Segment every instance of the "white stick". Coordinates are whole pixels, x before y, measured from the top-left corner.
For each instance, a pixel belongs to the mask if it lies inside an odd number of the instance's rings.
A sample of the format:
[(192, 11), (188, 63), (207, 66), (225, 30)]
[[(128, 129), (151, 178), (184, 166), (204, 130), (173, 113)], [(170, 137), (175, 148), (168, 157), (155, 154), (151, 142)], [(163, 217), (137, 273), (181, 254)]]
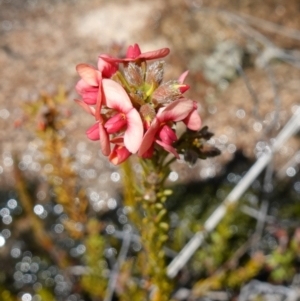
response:
[(224, 200), (216, 209), (204, 224), (204, 230), (196, 233), (176, 257), (172, 261), (167, 268), (167, 273), (168, 277), (173, 278), (177, 275), (178, 271), (184, 266), (201, 245), (206, 234), (210, 232), (217, 226), (224, 216), (226, 214), (228, 205), (236, 203), (243, 194), (272, 159), (273, 154), (292, 136), (300, 129), (300, 106), (296, 111), (278, 135), (269, 151), (260, 156), (258, 160), (255, 163)]

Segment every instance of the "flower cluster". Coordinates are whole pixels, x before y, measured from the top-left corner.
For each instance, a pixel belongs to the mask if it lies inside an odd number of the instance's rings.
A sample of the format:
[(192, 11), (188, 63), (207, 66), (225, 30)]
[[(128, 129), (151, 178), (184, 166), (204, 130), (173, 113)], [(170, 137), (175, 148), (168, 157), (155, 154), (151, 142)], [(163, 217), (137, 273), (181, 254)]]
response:
[[(100, 140), (101, 151), (114, 164), (119, 164), (123, 162), (133, 153), (143, 158), (151, 158), (155, 151), (166, 150), (179, 158), (178, 150), (175, 145), (178, 140), (176, 133), (176, 124), (180, 121), (184, 122), (189, 130), (198, 131), (201, 126), (201, 120), (197, 111), (197, 103), (184, 97), (184, 92), (190, 87), (183, 82), (188, 72), (183, 73), (178, 79), (163, 83), (164, 62), (156, 59), (162, 58), (169, 54), (168, 48), (142, 53), (138, 45), (134, 44), (128, 48), (125, 58), (116, 58), (105, 54), (99, 55), (97, 68), (86, 64), (78, 64), (76, 69), (81, 78), (76, 86), (76, 90), (83, 100), (75, 100), (80, 105), (95, 118), (95, 122), (87, 131), (88, 138), (92, 140)], [(157, 60), (151, 63), (147, 62), (151, 60)]]

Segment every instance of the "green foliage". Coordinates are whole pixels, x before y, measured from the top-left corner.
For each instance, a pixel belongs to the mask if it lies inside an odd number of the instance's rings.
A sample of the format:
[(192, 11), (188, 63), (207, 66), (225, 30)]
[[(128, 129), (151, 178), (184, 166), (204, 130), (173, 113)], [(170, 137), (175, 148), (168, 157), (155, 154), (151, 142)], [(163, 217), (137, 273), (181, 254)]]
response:
[(271, 270), (270, 277), (272, 280), (278, 283), (281, 283), (285, 281), (290, 281), (295, 274), (296, 270), (294, 264), (295, 258), (295, 254), (292, 249), (288, 249), (283, 251), (278, 248), (271, 253), (266, 262), (267, 267)]
[(103, 238), (99, 233), (101, 225), (97, 220), (93, 219), (88, 221), (87, 232), (87, 236), (85, 240), (86, 252), (84, 259), (85, 264), (86, 272), (81, 278), (81, 284), (83, 289), (88, 292), (93, 296), (102, 299), (104, 298), (107, 285), (108, 271), (106, 262), (104, 258), (105, 242)]
[(15, 296), (8, 290), (3, 288), (3, 287), (0, 286), (0, 297), (2, 301), (15, 301), (17, 300)]

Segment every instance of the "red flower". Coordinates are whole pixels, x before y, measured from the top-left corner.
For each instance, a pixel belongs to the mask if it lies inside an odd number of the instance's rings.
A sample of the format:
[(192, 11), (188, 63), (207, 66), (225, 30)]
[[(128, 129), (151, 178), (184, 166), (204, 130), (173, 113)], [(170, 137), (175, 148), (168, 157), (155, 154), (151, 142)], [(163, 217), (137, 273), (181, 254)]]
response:
[(195, 102), (188, 99), (183, 98), (173, 102), (164, 108), (160, 109), (156, 117), (153, 121), (150, 127), (144, 136), (139, 150), (138, 155), (143, 157), (146, 152), (151, 148), (154, 142), (155, 142), (161, 146), (167, 151), (173, 154), (177, 157), (179, 156), (176, 150), (172, 145), (177, 139), (175, 132), (171, 128), (173, 124), (179, 121), (183, 121), (189, 129), (194, 130), (199, 130), (201, 126), (201, 120), (197, 112), (197, 106)]
[[(102, 78), (110, 78), (118, 69), (118, 64), (114, 63), (110, 63), (100, 58), (98, 60), (98, 70), (92, 66), (85, 64), (79, 64), (75, 67), (78, 73), (82, 79), (77, 82), (76, 89), (77, 93), (82, 96), (84, 102), (90, 105), (96, 105), (97, 101), (98, 94), (101, 93), (101, 88), (100, 90)], [(105, 57), (110, 57), (106, 55), (102, 55)]]
[(125, 161), (131, 154), (129, 150), (124, 146), (123, 137), (118, 137), (114, 139), (113, 138), (111, 142), (115, 143), (115, 145), (112, 151), (109, 156), (109, 158), (110, 162), (116, 165), (117, 165)]
[(115, 63), (121, 63), (132, 62), (140, 60), (151, 60), (160, 58), (164, 57), (168, 55), (170, 51), (169, 48), (163, 48), (158, 50), (142, 53), (138, 44), (133, 44), (135, 45), (130, 45), (127, 50), (126, 57), (122, 59), (120, 58), (115, 58), (102, 55), (98, 56), (107, 62), (112, 64)]
[(78, 73), (81, 77), (82, 79), (78, 81), (78, 82), (75, 88), (76, 88), (77, 93), (82, 96), (83, 101), (87, 104), (92, 105), (96, 104), (98, 96), (101, 91), (100, 87), (101, 87), (102, 76), (101, 72), (95, 69), (94, 67), (87, 64), (80, 64), (76, 66), (76, 69)]
[(118, 83), (108, 79), (103, 79), (102, 84), (104, 103), (108, 108), (113, 109), (118, 112), (114, 116), (110, 118), (105, 122), (103, 117), (101, 116), (97, 103), (96, 111), (95, 109), (80, 101), (76, 100), (85, 110), (96, 117), (97, 122), (86, 131), (87, 135), (90, 140), (100, 140), (102, 151), (104, 155), (110, 155), (110, 150), (108, 134), (117, 134), (122, 131), (122, 135), (125, 147), (132, 153), (136, 153), (140, 146), (143, 135), (143, 126), (141, 118), (137, 110), (133, 106), (126, 92)]
[[(118, 68), (118, 64), (114, 62), (111, 63), (105, 60), (100, 57), (98, 59), (98, 70), (102, 73), (102, 77), (105, 78), (111, 78), (113, 74), (114, 74), (117, 72)], [(110, 58), (110, 56), (105, 54), (101, 55), (106, 58)]]

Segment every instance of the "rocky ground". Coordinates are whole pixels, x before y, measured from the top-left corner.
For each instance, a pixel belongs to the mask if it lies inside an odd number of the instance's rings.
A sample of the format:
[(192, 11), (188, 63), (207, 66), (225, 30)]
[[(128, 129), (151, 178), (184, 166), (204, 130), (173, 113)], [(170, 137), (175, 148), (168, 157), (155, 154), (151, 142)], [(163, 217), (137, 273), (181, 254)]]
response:
[[(137, 41), (144, 51), (166, 46), (171, 49), (171, 54), (167, 59), (166, 79), (189, 69), (188, 83), (192, 86), (188, 95), (198, 101), (203, 122), (215, 133), (215, 139), (211, 141), (222, 150), (222, 155), (217, 159), (199, 163), (192, 173), (180, 164), (177, 168), (182, 179), (189, 173), (189, 178), (212, 176), (221, 169), (222, 164), (231, 158), (236, 149), (242, 149), (247, 156), (254, 157), (258, 151), (257, 144), (261, 141), (267, 142), (277, 134), (299, 104), (299, 78), (298, 53), (292, 51), (299, 46), (299, 6), (296, 1), (266, 1), (262, 3), (258, 1), (206, 1), (146, 1), (122, 0), (114, 2), (106, 1), (74, 1), (1, 0), (0, 5), (0, 62), (2, 75), (0, 85), (0, 121), (2, 125), (0, 130), (1, 148), (3, 160), (0, 164), (4, 170), (10, 167), (10, 160), (5, 160), (14, 152), (21, 152), (32, 138), (29, 133), (19, 128), (15, 130), (15, 124), (22, 116), (22, 103), (26, 101), (34, 101), (41, 91), (54, 92), (60, 84), (70, 91), (70, 101), (69, 106), (73, 114), (70, 139), (74, 143), (71, 152), (75, 151), (76, 144), (84, 142), (88, 150), (95, 154), (97, 146), (87, 141), (83, 133), (90, 123), (89, 117), (79, 110), (71, 100), (75, 95), (74, 86), (78, 78), (75, 69), (76, 63), (85, 62), (95, 64), (98, 54), (106, 51), (121, 52), (122, 47)], [(299, 141), (293, 139), (280, 152), (279, 164), (284, 164), (295, 152), (299, 147)], [(274, 49), (289, 50), (292, 57), (287, 64)]]

